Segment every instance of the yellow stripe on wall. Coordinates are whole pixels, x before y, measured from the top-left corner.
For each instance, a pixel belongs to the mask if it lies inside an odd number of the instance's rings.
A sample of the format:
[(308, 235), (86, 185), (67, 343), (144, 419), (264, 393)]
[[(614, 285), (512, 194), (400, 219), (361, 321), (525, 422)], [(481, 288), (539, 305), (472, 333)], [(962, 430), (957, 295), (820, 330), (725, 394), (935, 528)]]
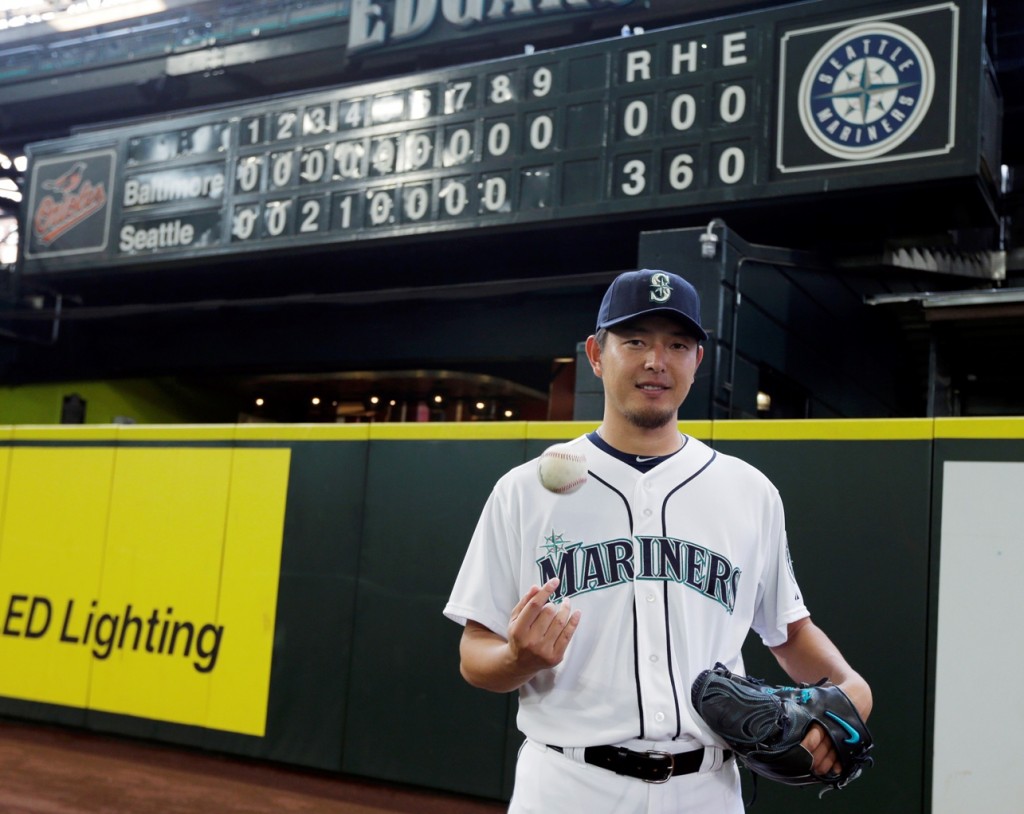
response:
[(1024, 438), (1024, 417), (985, 417), (981, 418), (941, 418), (935, 420), (935, 437), (946, 439), (1019, 439)]
[(760, 421), (756, 420), (718, 421), (712, 423), (712, 440), (775, 440), (779, 441), (800, 440), (862, 441), (869, 440), (930, 440), (933, 436), (934, 421), (930, 419), (805, 419)]
[[(591, 420), (560, 422), (442, 422), (358, 424), (76, 425), (32, 425), (0, 426), (0, 446), (9, 440), (19, 443), (43, 442), (176, 443), (286, 443), (297, 441), (510, 440), (567, 440), (596, 429), (600, 422)], [(683, 421), (678, 424), (681, 431), (703, 440), (927, 440), (933, 438), (1024, 438), (1024, 417), (978, 418), (832, 419)]]
[(413, 440), (515, 440), (526, 439), (527, 422), (437, 422), (425, 423), (390, 423), (370, 424), (369, 440), (386, 440), (390, 441)]

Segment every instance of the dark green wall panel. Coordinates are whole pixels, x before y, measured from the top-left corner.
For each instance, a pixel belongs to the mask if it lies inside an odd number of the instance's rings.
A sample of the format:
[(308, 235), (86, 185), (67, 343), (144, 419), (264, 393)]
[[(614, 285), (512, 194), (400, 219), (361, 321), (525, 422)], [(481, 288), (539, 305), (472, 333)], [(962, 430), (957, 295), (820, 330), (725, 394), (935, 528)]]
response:
[(346, 688), (352, 670), (352, 640), (356, 622), (355, 607), (368, 445), (360, 442), (328, 443), (309, 442), (293, 444), (284, 534), (267, 731), (261, 757), (335, 771), (341, 768)]
[(482, 507), (497, 477), (524, 459), (524, 441), (509, 441), (382, 441), (373, 443), (367, 480), (366, 512), (357, 606), (357, 619), (343, 767), (346, 772), (488, 796), (499, 796), (504, 782), (508, 708), (515, 698), (470, 688), (459, 676), (458, 645), (461, 629), (441, 615)]
[(87, 710), (4, 697), (0, 697), (0, 716), (21, 719), (40, 721), (66, 726), (87, 728)]
[[(820, 811), (822, 804), (836, 814), (861, 814), (865, 811), (921, 812), (926, 758), (924, 740), (926, 709), (923, 689), (928, 681), (927, 664), (931, 441), (790, 441), (716, 442), (715, 448), (751, 462), (775, 483), (785, 503), (788, 535), (796, 572), (813, 619), (873, 686), (876, 704), (869, 724), (875, 738), (877, 763), (861, 780), (820, 803), (815, 794), (770, 783), (759, 783), (757, 808), (768, 814)], [(786, 679), (769, 651), (752, 634), (744, 650), (748, 672), (780, 682)]]

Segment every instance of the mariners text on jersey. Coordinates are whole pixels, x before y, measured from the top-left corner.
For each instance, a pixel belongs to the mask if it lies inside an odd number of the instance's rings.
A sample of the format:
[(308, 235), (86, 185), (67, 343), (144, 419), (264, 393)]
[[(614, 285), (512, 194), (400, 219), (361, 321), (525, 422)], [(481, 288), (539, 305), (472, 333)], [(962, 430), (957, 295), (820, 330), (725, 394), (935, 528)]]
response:
[(564, 536), (553, 532), (542, 547), (548, 554), (537, 560), (542, 584), (553, 577), (559, 577), (559, 587), (552, 599), (557, 602), (581, 593), (594, 591), (640, 580), (672, 581), (686, 586), (721, 604), (731, 614), (734, 609), (741, 570), (720, 554), (693, 543), (669, 537), (637, 536), (637, 557), (631, 540), (621, 538), (589, 545), (564, 542)]

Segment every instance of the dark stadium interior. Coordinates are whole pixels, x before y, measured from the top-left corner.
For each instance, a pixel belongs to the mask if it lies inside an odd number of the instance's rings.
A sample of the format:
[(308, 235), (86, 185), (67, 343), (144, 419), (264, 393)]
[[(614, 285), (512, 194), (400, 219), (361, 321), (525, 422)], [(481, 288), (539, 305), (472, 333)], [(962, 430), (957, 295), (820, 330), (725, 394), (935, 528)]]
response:
[[(29, 280), (8, 267), (0, 278), (6, 306), (2, 328), (13, 340), (0, 350), (0, 365), (9, 384), (78, 377), (174, 376), (223, 393), (229, 417), (252, 395), (253, 383), (271, 377), (306, 397), (340, 373), (356, 373), (352, 354), (325, 352), (319, 344), (334, 342), (329, 330), (305, 341), (288, 327), (347, 318), (346, 305), (364, 295), (381, 308), (412, 308), (414, 320), (451, 319), (465, 300), (483, 309), (525, 280), (549, 281), (635, 266), (637, 231), (704, 225), (714, 215), (751, 243), (818, 252), (840, 268), (874, 269), (883, 288), (892, 270), (881, 259), (896, 247), (956, 255), (1001, 252), (1006, 268), (1002, 278), (979, 280), (923, 273), (912, 283), (920, 292), (1015, 288), (1024, 265), (1024, 6), (1015, 0), (988, 0), (986, 45), (1001, 99), (1001, 167), (988, 169), (999, 177), (891, 186), (882, 196), (866, 191), (791, 197), (766, 207), (757, 201), (733, 201), (720, 212), (693, 209), (540, 225), (532, 229), (479, 229), (469, 233), (430, 232), (342, 247), (270, 250), (198, 263), (185, 258), (140, 269), (103, 269)], [(541, 26), (524, 21), (459, 33), (441, 47), (421, 39), (366, 53), (346, 53), (349, 4), (340, 0), (289, 3), (267, 1), (255, 3), (167, 2), (165, 12), (71, 32), (28, 37), (25, 26), (0, 31), (0, 152), (15, 157), (29, 144), (128, 122), (156, 121), (181, 112), (435, 69), (616, 36), (623, 24), (655, 28), (781, 4), (693, 2), (684, 14), (672, 3), (630, 4), (605, 14), (553, 16)], [(1024, 350), (1020, 305), (1003, 295), (969, 312), (948, 309), (941, 329), (928, 322), (919, 300), (878, 304), (904, 327), (909, 352), (922, 353), (920, 341), (941, 337), (954, 372), (977, 391), (960, 406), (1005, 413), (1019, 410), (1024, 396), (1017, 375), (998, 359), (1017, 358)], [(364, 356), (376, 371), (447, 370), (480, 377), (469, 394), (494, 395), (482, 380), (547, 396), (555, 373), (547, 351), (508, 358), (501, 338), (513, 325), (496, 326), (493, 353), (453, 342), (425, 345), (431, 355), (392, 352), (405, 338), (385, 332)], [(210, 345), (209, 338), (225, 328), (252, 352)], [(372, 391), (350, 376), (344, 390), (358, 401)], [(0, 214), (19, 215), (19, 204), (0, 195)], [(920, 400), (902, 406), (902, 415), (922, 414)], [(2, 171), (24, 189), (24, 175), (10, 167)], [(321, 420), (306, 408), (287, 417)]]

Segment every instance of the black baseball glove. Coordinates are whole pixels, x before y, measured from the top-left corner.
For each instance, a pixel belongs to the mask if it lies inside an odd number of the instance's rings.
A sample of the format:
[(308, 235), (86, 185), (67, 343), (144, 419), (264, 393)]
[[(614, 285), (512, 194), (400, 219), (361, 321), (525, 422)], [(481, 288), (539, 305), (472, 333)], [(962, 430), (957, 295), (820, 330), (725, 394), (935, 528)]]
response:
[[(867, 754), (872, 747), (872, 737), (854, 705), (840, 688), (823, 679), (818, 684), (793, 687), (771, 686), (757, 679), (735, 675), (719, 662), (715, 668), (701, 673), (692, 686), (692, 703), (697, 712), (714, 732), (726, 741), (741, 762), (754, 773), (779, 782), (797, 786), (823, 784), (828, 788), (841, 789), (860, 775), (863, 769), (874, 762)], [(841, 765), (841, 771), (824, 776), (812, 774), (812, 755), (800, 744), (814, 722), (821, 725), (833, 743)]]

